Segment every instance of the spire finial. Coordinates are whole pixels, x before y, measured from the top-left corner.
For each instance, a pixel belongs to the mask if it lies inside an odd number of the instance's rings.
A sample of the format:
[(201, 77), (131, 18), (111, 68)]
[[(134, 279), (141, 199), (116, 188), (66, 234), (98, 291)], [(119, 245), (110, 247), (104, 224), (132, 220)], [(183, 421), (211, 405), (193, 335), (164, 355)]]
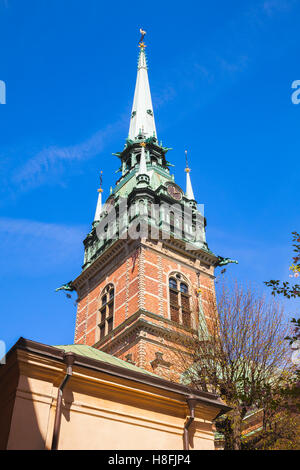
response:
[(191, 170), (188, 165), (188, 161), (187, 154), (188, 153), (186, 149), (185, 152), (186, 165), (185, 172), (188, 173), (191, 171)]

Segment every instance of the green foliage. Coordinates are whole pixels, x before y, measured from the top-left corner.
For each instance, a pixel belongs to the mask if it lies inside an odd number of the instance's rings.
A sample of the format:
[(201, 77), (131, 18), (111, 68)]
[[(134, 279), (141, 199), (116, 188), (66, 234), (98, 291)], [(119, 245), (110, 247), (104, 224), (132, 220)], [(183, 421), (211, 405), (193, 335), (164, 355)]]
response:
[[(268, 286), (272, 288), (272, 295), (281, 294), (286, 297), (290, 299), (291, 298), (295, 298), (300, 297), (300, 284), (292, 284), (288, 281), (284, 282), (277, 280), (271, 280), (264, 283)], [(298, 278), (300, 275), (300, 263), (299, 265), (300, 257), (300, 234), (297, 232), (292, 232), (293, 238), (293, 242), (294, 251), (296, 255), (293, 259), (294, 264), (291, 265), (290, 269), (294, 274), (289, 276), (291, 277)]]
[[(278, 280), (272, 280), (264, 283), (268, 286), (272, 288), (272, 296), (277, 294), (282, 295), (288, 299), (293, 298), (300, 298), (300, 284), (292, 284), (287, 281), (282, 283)], [(300, 277), (300, 235), (297, 231), (292, 232), (293, 250), (296, 254), (293, 258), (293, 264), (290, 266), (290, 270), (294, 273), (289, 276), (292, 278), (296, 278)], [(300, 338), (300, 318), (292, 318), (291, 322), (294, 328), (293, 329), (294, 333), (293, 336), (288, 336), (284, 338), (289, 341), (291, 345)], [(297, 371), (298, 377), (300, 374), (300, 370)]]
[[(288, 387), (292, 379), (292, 365), (289, 352), (289, 347), (284, 338), (287, 334), (283, 311), (275, 301), (266, 304), (265, 297), (251, 288), (236, 284), (232, 287), (224, 284), (218, 289), (216, 306), (214, 298), (207, 295), (205, 307), (211, 318), (208, 325), (199, 324), (199, 333), (189, 347), (193, 365), (189, 370), (189, 378), (192, 385), (205, 391), (212, 391), (220, 395), (224, 402), (233, 409), (215, 422), (216, 429), (224, 435), (225, 449), (233, 449), (238, 450), (242, 448), (242, 438), (245, 420), (249, 414), (258, 410), (266, 410), (266, 423), (270, 423), (273, 412), (278, 406), (280, 391)], [(183, 364), (186, 357), (182, 357)]]
[(290, 341), (290, 345), (291, 344), (295, 341), (299, 339), (300, 333), (300, 318), (296, 319), (294, 317), (291, 321), (294, 327), (294, 336), (287, 336), (285, 339)]

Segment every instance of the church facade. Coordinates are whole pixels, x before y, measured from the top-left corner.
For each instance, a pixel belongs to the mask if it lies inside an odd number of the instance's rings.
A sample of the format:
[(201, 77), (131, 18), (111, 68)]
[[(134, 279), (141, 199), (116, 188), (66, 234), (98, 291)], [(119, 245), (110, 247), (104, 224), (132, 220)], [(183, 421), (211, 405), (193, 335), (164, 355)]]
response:
[[(176, 184), (167, 159), (168, 149), (158, 140), (149, 84), (145, 44), (140, 40), (137, 77), (128, 135), (123, 150), (115, 154), (120, 163), (120, 176), (106, 201), (102, 201), (102, 176), (95, 215), (91, 230), (84, 241), (85, 255), (81, 273), (76, 279), (60, 288), (78, 293), (75, 337), (73, 345), (48, 346), (21, 338), (8, 354), (6, 364), (0, 367), (2, 420), (0, 435), (0, 448), (16, 449), (214, 449), (213, 419), (229, 409), (215, 394), (192, 389), (181, 381), (184, 370), (178, 364), (178, 352), (185, 354), (183, 345), (186, 338), (209, 320), (208, 298), (214, 297), (214, 268), (229, 261), (210, 252), (206, 242), (204, 214), (195, 199), (187, 159), (186, 161), (186, 190)], [(187, 353), (186, 368), (190, 365)]]

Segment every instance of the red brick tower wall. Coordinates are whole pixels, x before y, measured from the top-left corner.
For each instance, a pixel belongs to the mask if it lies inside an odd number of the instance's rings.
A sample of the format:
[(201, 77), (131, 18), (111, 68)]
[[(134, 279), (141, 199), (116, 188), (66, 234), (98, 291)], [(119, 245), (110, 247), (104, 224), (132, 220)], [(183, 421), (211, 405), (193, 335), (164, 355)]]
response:
[[(173, 351), (177, 346), (169, 339), (165, 337), (162, 330), (176, 330), (178, 325), (170, 320), (169, 297), (168, 283), (170, 274), (174, 272), (181, 273), (185, 278), (189, 287), (192, 315), (192, 326), (197, 329), (198, 319), (198, 297), (197, 293), (198, 283), (197, 271), (200, 271), (200, 281), (204, 311), (208, 320), (209, 314), (207, 300), (208, 294), (214, 294), (214, 284), (213, 267), (190, 261), (186, 256), (177, 257), (159, 244), (151, 248), (151, 241), (134, 248), (126, 255), (122, 254), (115, 258), (111, 258), (108, 264), (95, 275), (86, 281), (79, 298), (75, 334), (75, 343), (91, 345), (124, 359), (132, 361), (138, 366), (163, 375), (168, 375), (170, 370), (174, 369), (174, 364), (177, 360)], [(101, 300), (101, 293), (108, 284), (114, 284), (114, 308), (113, 331), (100, 341), (100, 332), (99, 328)], [(149, 323), (146, 329), (139, 325), (143, 320), (160, 328), (161, 333), (149, 330)], [(125, 330), (129, 332), (125, 339)], [(161, 353), (163, 358), (156, 353)], [(154, 313), (154, 317), (148, 317)]]

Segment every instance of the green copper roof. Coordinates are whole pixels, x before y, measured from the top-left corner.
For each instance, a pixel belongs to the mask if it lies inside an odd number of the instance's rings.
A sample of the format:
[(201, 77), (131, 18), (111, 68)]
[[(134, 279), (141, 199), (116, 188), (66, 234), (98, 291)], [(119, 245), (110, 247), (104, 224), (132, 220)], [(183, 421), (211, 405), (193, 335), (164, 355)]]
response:
[(69, 345), (55, 345), (54, 347), (62, 349), (66, 352), (72, 352), (78, 355), (94, 359), (116, 366), (123, 367), (124, 369), (128, 369), (145, 374), (158, 377), (157, 375), (147, 371), (130, 363), (111, 355), (90, 346), (81, 344), (73, 344)]

